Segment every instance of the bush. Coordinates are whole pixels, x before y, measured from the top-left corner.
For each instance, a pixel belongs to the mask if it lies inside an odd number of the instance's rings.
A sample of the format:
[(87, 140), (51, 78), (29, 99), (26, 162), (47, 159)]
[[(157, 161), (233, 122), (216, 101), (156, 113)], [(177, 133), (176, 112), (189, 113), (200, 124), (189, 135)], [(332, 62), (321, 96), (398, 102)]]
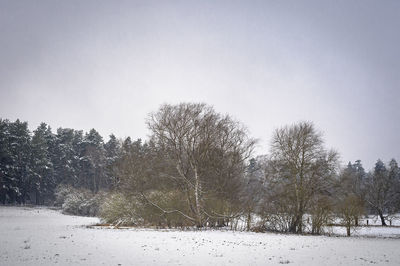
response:
[(143, 220), (140, 215), (136, 214), (139, 212), (140, 205), (138, 200), (134, 198), (130, 198), (130, 199), (121, 193), (112, 193), (105, 199), (102, 205), (99, 213), (101, 218), (104, 223), (122, 225), (135, 225), (143, 223)]
[(359, 218), (360, 217), (365, 213), (364, 210), (364, 204), (362, 200), (358, 197), (355, 195), (345, 195), (338, 200), (337, 205), (337, 213), (338, 217), (340, 217), (342, 221), (342, 225), (346, 227), (347, 236), (351, 236), (351, 229), (356, 227), (356, 224)]
[(55, 200), (54, 205), (58, 207), (61, 207), (65, 201), (67, 197), (73, 193), (74, 189), (72, 186), (68, 185), (60, 185), (56, 188), (55, 195)]
[(312, 225), (311, 232), (313, 234), (319, 234), (317, 235), (324, 233), (324, 229), (328, 224), (332, 223), (334, 219), (332, 201), (334, 200), (327, 197), (322, 196), (313, 201), (312, 205), (310, 209)]
[(185, 205), (181, 195), (176, 191), (167, 191), (163, 192), (159, 191), (152, 191), (147, 193), (146, 197), (140, 194), (132, 195), (127, 195), (122, 193), (116, 192), (108, 196), (101, 207), (100, 216), (103, 222), (108, 224), (125, 225), (157, 226), (158, 227), (180, 227), (192, 225), (194, 224), (189, 221), (176, 210), (184, 210), (186, 213)]
[(55, 205), (61, 207), (63, 212), (68, 214), (88, 216), (94, 216), (98, 215), (101, 205), (105, 198), (106, 193), (102, 192), (98, 192), (97, 194), (93, 194), (91, 191), (83, 189), (77, 189), (70, 186), (58, 186), (56, 193), (56, 198)]

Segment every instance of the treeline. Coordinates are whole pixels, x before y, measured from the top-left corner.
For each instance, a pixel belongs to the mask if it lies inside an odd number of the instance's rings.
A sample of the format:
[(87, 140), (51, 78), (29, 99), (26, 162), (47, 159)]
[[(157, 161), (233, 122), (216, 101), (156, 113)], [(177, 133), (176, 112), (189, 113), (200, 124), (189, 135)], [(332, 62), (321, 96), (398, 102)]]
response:
[(184, 103), (177, 105), (164, 105), (149, 115), (146, 122), (152, 136), (146, 141), (117, 140), (112, 134), (107, 144), (94, 129), (84, 135), (82, 131), (60, 128), (54, 135), (48, 125), (42, 124), (30, 136), (26, 123), (1, 120), (0, 136), (1, 158), (0, 170), (2, 189), (0, 194), (3, 202), (14, 202), (57, 203), (71, 213), (94, 214), (98, 211), (104, 222), (119, 225), (131, 225), (173, 227), (195, 226), (199, 227), (236, 226), (241, 223), (246, 225), (248, 230), (270, 230), (284, 232), (321, 234), (327, 225), (339, 223), (346, 226), (350, 236), (350, 228), (358, 225), (360, 218), (367, 214), (378, 214), (384, 226), (389, 217), (400, 210), (400, 170), (394, 158), (386, 165), (379, 159), (372, 171), (366, 172), (359, 161), (340, 167), (337, 152), (326, 148), (322, 137), (311, 122), (303, 122), (277, 129), (273, 135), (268, 155), (252, 158), (252, 152), (257, 140), (252, 139), (243, 125), (229, 116), (220, 114), (206, 104)]
[(0, 201), (4, 204), (22, 203), (43, 204), (53, 204), (57, 186), (62, 185), (86, 189), (95, 193), (101, 190), (109, 190), (117, 183), (112, 168), (117, 159), (120, 152), (120, 142), (111, 134), (109, 141), (105, 144), (99, 133), (93, 129), (84, 135), (83, 131), (66, 128), (59, 128), (54, 134), (50, 127), (44, 123), (40, 124), (37, 129), (30, 133), (27, 122), (3, 120), (0, 119)]
[(342, 225), (346, 227), (348, 236), (350, 236), (351, 228), (359, 226), (359, 220), (367, 215), (378, 215), (382, 225), (386, 226), (388, 220), (400, 211), (400, 170), (395, 159), (391, 160), (387, 167), (382, 161), (378, 159), (372, 171), (366, 173), (359, 159), (353, 163), (349, 162), (347, 166), (343, 168), (338, 166), (338, 154), (334, 151), (328, 151), (324, 149), (321, 137), (310, 123), (301, 123), (276, 130), (271, 146), (271, 155), (259, 157), (257, 161), (256, 174), (265, 179), (263, 196), (261, 200), (254, 204), (260, 210), (255, 212), (263, 219), (260, 224), (263, 229), (284, 232), (322, 234), (327, 225)]

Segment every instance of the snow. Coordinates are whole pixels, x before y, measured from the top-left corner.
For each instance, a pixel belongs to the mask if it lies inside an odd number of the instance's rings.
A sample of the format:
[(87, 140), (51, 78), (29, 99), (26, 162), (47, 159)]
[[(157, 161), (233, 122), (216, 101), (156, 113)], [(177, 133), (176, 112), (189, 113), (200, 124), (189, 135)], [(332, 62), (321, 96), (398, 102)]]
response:
[[(380, 216), (372, 215), (371, 215), (366, 218), (360, 219), (360, 224), (362, 225), (366, 225), (368, 219), (368, 224), (371, 225), (381, 225), (381, 221), (379, 217)], [(400, 226), (400, 214), (395, 214), (397, 215), (392, 215), (388, 218), (390, 219), (385, 218), (388, 225), (390, 224), (390, 221), (392, 221), (392, 225)]]
[[(395, 238), (400, 239), (400, 227), (389, 227), (375, 226), (371, 227), (361, 226), (362, 227), (352, 228), (351, 233), (352, 236), (372, 237), (389, 238)], [(346, 228), (344, 227), (333, 227), (327, 230), (329, 231), (327, 232), (337, 235), (346, 236)]]
[[(372, 230), (358, 231), (358, 235), (368, 234), (368, 237), (342, 237), (289, 235), (269, 233), (257, 233), (222, 231), (186, 231), (170, 230), (89, 228), (85, 226), (99, 222), (98, 218), (81, 217), (64, 215), (57, 211), (44, 208), (0, 207), (0, 265), (159, 265), (279, 265), (283, 264), (300, 265), (363, 265), (375, 263), (382, 265), (400, 265), (400, 253), (398, 249), (400, 242), (398, 228), (365, 228)], [(372, 237), (379, 230), (393, 238)]]

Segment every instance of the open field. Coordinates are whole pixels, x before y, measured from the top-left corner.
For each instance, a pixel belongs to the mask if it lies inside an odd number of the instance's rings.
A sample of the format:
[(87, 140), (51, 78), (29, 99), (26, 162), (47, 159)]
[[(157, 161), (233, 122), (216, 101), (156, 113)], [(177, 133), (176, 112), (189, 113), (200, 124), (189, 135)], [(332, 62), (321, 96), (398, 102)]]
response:
[[(44, 208), (0, 207), (0, 265), (162, 265), (278, 265), (282, 264), (301, 265), (365, 265), (369, 264), (388, 265), (400, 265), (400, 245), (400, 228), (376, 229), (367, 228), (359, 230), (357, 235), (363, 235), (362, 231), (369, 231), (368, 237), (359, 236), (353, 237), (304, 236), (267, 233), (255, 233), (224, 231), (190, 231), (135, 229), (119, 230), (115, 229), (87, 228), (86, 225), (97, 223), (99, 219), (64, 215), (57, 211)], [(390, 236), (390, 238), (374, 237), (374, 230), (378, 230), (384, 236)]]

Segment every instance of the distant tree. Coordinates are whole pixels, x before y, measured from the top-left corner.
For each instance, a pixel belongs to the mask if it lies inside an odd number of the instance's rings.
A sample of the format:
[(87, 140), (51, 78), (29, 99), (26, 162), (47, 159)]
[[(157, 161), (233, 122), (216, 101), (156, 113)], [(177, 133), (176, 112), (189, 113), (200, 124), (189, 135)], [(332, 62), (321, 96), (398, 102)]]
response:
[(121, 149), (121, 152), (125, 154), (129, 154), (132, 147), (132, 141), (130, 137), (128, 137), (123, 141)]
[[(353, 165), (350, 161), (346, 168), (340, 173), (339, 180), (338, 188), (339, 188), (338, 194), (342, 194), (342, 197), (350, 197), (352, 198), (351, 202), (359, 204), (361, 201), (365, 207), (365, 178), (366, 174), (363, 168), (360, 160), (357, 160)], [(358, 226), (359, 216), (355, 216), (357, 217), (353, 217), (355, 222), (355, 226)], [(354, 198), (359, 198), (356, 202)]]
[(42, 122), (34, 132), (31, 143), (32, 149), (32, 159), (31, 163), (32, 167), (32, 175), (31, 177), (32, 189), (35, 194), (35, 204), (43, 204), (46, 198), (51, 198), (54, 192), (55, 184), (54, 175), (53, 164), (51, 160), (51, 148), (55, 140), (55, 137), (51, 131), (51, 127)]
[(3, 204), (9, 201), (9, 195), (11, 191), (15, 192), (19, 191), (16, 185), (15, 178), (12, 171), (13, 167), (13, 160), (10, 148), (10, 120), (4, 120), (0, 119), (0, 199)]
[(356, 222), (356, 218), (360, 216), (364, 213), (364, 205), (360, 198), (352, 194), (340, 193), (336, 203), (336, 212), (338, 216), (342, 219), (342, 223), (346, 228), (347, 236), (351, 236), (351, 229), (355, 226)]
[(129, 196), (140, 196), (140, 193), (148, 189), (157, 189), (158, 185), (156, 182), (151, 182), (150, 177), (152, 173), (151, 160), (152, 155), (150, 149), (148, 149), (148, 145), (142, 143), (141, 139), (132, 142), (130, 137), (125, 139), (121, 148), (121, 153), (116, 163), (117, 173), (116, 173), (119, 183), (117, 188)]
[(31, 174), (31, 166), (30, 162), (31, 154), (31, 139), (29, 130), (27, 122), (21, 122), (18, 118), (15, 122), (10, 124), (10, 132), (9, 136), (10, 152), (12, 161), (11, 174), (15, 182), (14, 184), (16, 189), (12, 196), (13, 197), (15, 196), (18, 203), (25, 203), (29, 195), (31, 184), (29, 177)]
[(389, 179), (392, 180), (400, 179), (400, 169), (396, 160), (395, 159), (391, 159), (391, 161), (389, 163)]
[(356, 160), (354, 164), (353, 163), (353, 168), (355, 171), (355, 179), (353, 182), (353, 192), (358, 195), (361, 199), (363, 201), (364, 201), (365, 193), (364, 194), (365, 186), (365, 181), (366, 173), (362, 165), (361, 160)]
[(389, 170), (388, 177), (389, 181), (392, 185), (393, 196), (392, 205), (391, 209), (396, 212), (400, 210), (400, 169), (396, 160), (392, 159), (389, 163)]
[(305, 213), (309, 211), (312, 203), (321, 195), (326, 194), (332, 185), (332, 180), (336, 174), (337, 168), (337, 160), (338, 156), (335, 151), (329, 151), (325, 149), (322, 137), (320, 133), (316, 131), (313, 124), (308, 122), (302, 122), (291, 126), (287, 126), (276, 130), (273, 136), (271, 144), (271, 158), (268, 164), (267, 178), (269, 212), (275, 213), (273, 217), (282, 216), (279, 220), (288, 224), (287, 231), (295, 233), (299, 233), (303, 232), (303, 218)]
[(365, 213), (365, 196), (364, 181), (365, 173), (361, 164), (361, 160), (357, 160), (353, 165), (350, 161), (347, 166), (347, 167), (342, 170), (337, 181), (334, 201), (335, 207), (335, 212), (339, 218), (341, 218), (342, 223), (346, 228), (347, 236), (350, 236), (352, 228), (358, 226), (358, 222), (360, 217)]
[(105, 165), (106, 177), (112, 187), (116, 187), (118, 183), (117, 174), (117, 163), (121, 155), (121, 144), (117, 139), (114, 134), (111, 134), (107, 143), (104, 144), (105, 153), (106, 159)]
[(79, 180), (78, 175), (79, 171), (76, 161), (80, 159), (79, 154), (74, 148), (75, 137), (76, 133), (75, 130), (67, 128), (58, 128), (57, 130), (55, 147), (52, 153), (52, 160), (55, 174), (56, 184), (66, 184), (77, 185)]
[(106, 164), (106, 156), (104, 146), (103, 139), (99, 133), (95, 129), (91, 129), (85, 136), (82, 143), (83, 147), (83, 156), (81, 157), (81, 161), (83, 168), (83, 175), (86, 180), (85, 185), (93, 192), (98, 192), (100, 188), (104, 188), (108, 187), (108, 180), (106, 180), (106, 174), (105, 170)]
[(391, 215), (396, 212), (398, 208), (397, 204), (399, 195), (398, 186), (396, 180), (393, 175), (396, 171), (396, 163), (392, 161), (392, 168), (391, 166), (392, 175), (387, 169), (384, 163), (380, 160), (378, 160), (375, 165), (373, 172), (369, 174), (366, 183), (366, 200), (369, 206), (375, 214), (376, 213), (380, 218), (382, 225), (386, 226), (385, 216)]
[(334, 220), (334, 204), (333, 195), (330, 193), (317, 193), (313, 198), (310, 204), (309, 213), (311, 216), (311, 233), (318, 235), (323, 233), (325, 226), (333, 222)]
[(70, 185), (76, 187), (89, 189), (96, 193), (101, 189), (108, 189), (111, 185), (112, 181), (115, 176), (110, 170), (120, 153), (120, 145), (115, 136), (111, 136), (110, 141), (105, 145), (99, 133), (93, 129), (84, 135), (83, 131), (65, 128), (59, 128), (56, 134), (52, 134), (50, 126), (41, 123), (32, 135), (29, 131), (27, 122), (22, 122), (17, 119), (14, 123), (0, 118), (0, 202), (4, 204), (17, 202), (23, 204), (27, 202), (39, 204), (50, 203), (54, 198), (55, 188), (59, 185)]
[(247, 231), (251, 231), (252, 215), (253, 214), (258, 212), (264, 193), (264, 181), (265, 175), (263, 167), (264, 158), (260, 155), (259, 157), (250, 159), (248, 167), (247, 166), (244, 182), (240, 196), (240, 200), (246, 215), (246, 219)]

